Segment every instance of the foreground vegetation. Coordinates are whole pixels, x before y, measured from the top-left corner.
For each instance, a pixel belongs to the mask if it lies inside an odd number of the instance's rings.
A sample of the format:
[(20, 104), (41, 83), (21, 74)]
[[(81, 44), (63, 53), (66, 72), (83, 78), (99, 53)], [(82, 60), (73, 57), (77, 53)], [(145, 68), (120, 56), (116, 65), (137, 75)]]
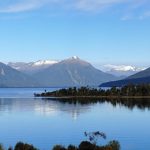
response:
[(112, 141), (108, 143), (108, 144), (104, 146), (100, 146), (93, 144), (90, 142), (86, 141), (82, 141), (79, 145), (78, 147), (77, 147), (73, 145), (69, 145), (66, 149), (65, 147), (60, 145), (56, 145), (53, 149), (54, 150), (120, 150), (120, 146), (118, 142), (116, 141)]
[[(93, 144), (90, 142), (86, 141), (82, 141), (79, 145), (78, 147), (77, 147), (73, 145), (69, 145), (67, 148), (61, 145), (58, 145), (54, 146), (52, 150), (120, 150), (120, 146), (118, 142), (116, 141), (112, 141), (108, 143), (108, 144), (104, 146), (100, 146)], [(14, 148), (10, 147), (9, 146), (8, 150), (40, 150), (32, 145), (26, 143), (20, 142), (18, 142)], [(2, 145), (0, 145), (0, 150), (5, 150)]]
[(137, 97), (135, 98), (142, 97), (149, 97), (150, 99), (150, 85), (148, 84), (143, 84), (141, 85), (128, 85), (120, 88), (114, 87), (113, 87), (110, 89), (105, 90), (101, 88), (92, 88), (86, 87), (76, 88), (76, 87), (65, 89), (66, 88), (51, 92), (46, 92), (39, 94), (34, 94), (36, 98), (37, 97), (50, 97), (65, 98), (82, 97), (92, 97), (111, 98), (120, 97), (125, 98), (130, 97), (132, 98)]
[[(65, 147), (61, 145), (58, 145), (54, 146), (52, 150), (120, 150), (120, 144), (116, 141), (111, 141), (107, 144), (103, 146), (99, 146), (97, 143), (98, 139), (101, 138), (106, 139), (106, 135), (102, 132), (96, 131), (98, 132), (92, 132), (88, 133), (86, 132), (84, 133), (85, 135), (88, 139), (88, 141), (82, 141), (79, 145), (78, 147), (73, 145), (69, 145), (68, 147)], [(19, 142), (15, 145), (14, 149), (13, 147), (9, 147), (8, 150), (40, 150), (32, 145), (26, 143), (20, 142)], [(0, 150), (5, 150), (1, 144), (0, 146)]]

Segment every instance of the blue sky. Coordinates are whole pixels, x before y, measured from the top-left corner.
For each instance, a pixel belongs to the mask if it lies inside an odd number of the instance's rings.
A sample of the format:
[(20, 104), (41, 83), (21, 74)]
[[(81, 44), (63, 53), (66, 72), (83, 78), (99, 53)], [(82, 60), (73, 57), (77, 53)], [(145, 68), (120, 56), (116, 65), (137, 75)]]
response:
[(121, 64), (150, 65), (150, 58), (149, 60), (150, 52), (150, 0), (12, 0), (0, 0), (0, 53), (1, 51), (0, 61), (4, 62), (11, 61), (32, 61), (42, 59), (62, 59), (76, 55), (91, 62), (96, 63)]

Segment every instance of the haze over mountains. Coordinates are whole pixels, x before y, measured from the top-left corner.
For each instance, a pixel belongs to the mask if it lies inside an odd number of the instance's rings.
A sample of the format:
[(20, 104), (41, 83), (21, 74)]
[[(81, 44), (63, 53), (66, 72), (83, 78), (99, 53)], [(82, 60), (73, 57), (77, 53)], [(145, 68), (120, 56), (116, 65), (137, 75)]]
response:
[(31, 77), (14, 69), (2, 63), (0, 63), (0, 87), (27, 87), (25, 86), (30, 87), (34, 87), (39, 86), (38, 82), (34, 79)]
[(47, 68), (52, 65), (56, 63), (58, 63), (58, 61), (50, 60), (38, 60), (40, 61), (26, 63), (24, 62), (9, 62), (7, 65), (17, 70), (30, 75), (43, 69)]
[[(59, 62), (61, 61), (51, 60), (38, 60), (40, 61), (26, 63), (24, 62), (9, 62), (7, 65), (17, 70), (25, 73), (30, 75), (44, 69), (44, 68), (48, 68), (50, 66)], [(109, 64), (105, 65), (96, 65), (99, 70), (101, 70), (106, 73), (111, 74), (120, 78), (120, 79), (130, 76), (146, 69), (145, 67), (137, 67), (129, 65), (116, 65)], [(93, 65), (95, 66), (94, 63)], [(74, 57), (76, 57), (75, 55)], [(102, 67), (99, 67), (100, 66)]]
[(115, 65), (107, 64), (109, 65), (104, 65), (104, 68), (105, 72), (112, 74), (116, 76), (121, 77), (121, 76), (125, 78), (126, 77), (130, 76), (146, 69), (145, 67), (138, 67), (130, 65)]
[(60, 61), (40, 61), (28, 63), (21, 62), (13, 63), (9, 63), (6, 65), (2, 63), (1, 62), (0, 86), (3, 87), (51, 87), (74, 86), (96, 86), (100, 84), (101, 83), (109, 81), (117, 80), (118, 78), (113, 75), (103, 72), (95, 68), (89, 63), (75, 56), (74, 57)]
[[(132, 66), (116, 66), (110, 65), (111, 70), (106, 72), (104, 72), (94, 67), (89, 63), (83, 60), (82, 60), (76, 56), (60, 61), (44, 60), (39, 60), (41, 61), (27, 63), (23, 62), (19, 62), (13, 63), (11, 62), (6, 65), (7, 64), (0, 63), (0, 87), (52, 87), (73, 86), (97, 86), (105, 82), (113, 83), (115, 83), (110, 81), (115, 81), (121, 79), (119, 76), (121, 71), (126, 73), (131, 71), (135, 73), (139, 71), (140, 71), (141, 68), (136, 68)], [(149, 75), (150, 69), (143, 71), (134, 75), (130, 76), (124, 80), (131, 80), (132, 78), (139, 77), (146, 77)], [(115, 77), (115, 72), (117, 74)]]
[(72, 58), (67, 59), (53, 65), (41, 71), (34, 74), (36, 80), (41, 83), (47, 86), (51, 84), (51, 86), (85, 86), (89, 85), (92, 86), (96, 86), (99, 84), (97, 83), (102, 83), (105, 81), (109, 81), (116, 80), (117, 78), (111, 74), (105, 73), (95, 68), (89, 63), (80, 59), (81, 58), (76, 57), (72, 57)]
[(129, 84), (150, 84), (150, 68), (147, 69), (142, 71), (141, 71), (122, 80), (115, 81), (109, 82), (108, 82), (101, 84), (101, 86), (106, 87), (110, 87), (115, 86), (119, 87)]

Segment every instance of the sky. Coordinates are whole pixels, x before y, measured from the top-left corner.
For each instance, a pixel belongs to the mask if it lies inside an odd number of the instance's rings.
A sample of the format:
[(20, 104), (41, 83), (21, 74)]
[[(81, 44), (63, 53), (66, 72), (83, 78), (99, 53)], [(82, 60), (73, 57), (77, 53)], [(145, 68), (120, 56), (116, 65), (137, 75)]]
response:
[(0, 0), (0, 62), (17, 61), (34, 61), (44, 59), (50, 59), (61, 60), (75, 55), (81, 58), (97, 64), (131, 64), (145, 66), (150, 66), (150, 58), (149, 60), (150, 52), (150, 0)]

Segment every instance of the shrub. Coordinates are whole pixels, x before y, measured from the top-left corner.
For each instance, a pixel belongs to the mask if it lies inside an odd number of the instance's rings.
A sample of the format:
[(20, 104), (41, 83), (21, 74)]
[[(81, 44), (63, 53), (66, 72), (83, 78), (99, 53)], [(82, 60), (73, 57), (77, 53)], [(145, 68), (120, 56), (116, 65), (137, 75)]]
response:
[(114, 150), (120, 150), (120, 145), (118, 141), (111, 141), (108, 143), (108, 147), (109, 146)]
[(87, 141), (82, 141), (84, 142), (81, 142), (79, 146), (79, 150), (94, 150), (95, 146), (95, 145)]
[(53, 147), (53, 150), (66, 150), (66, 148), (60, 145), (57, 145)]
[(69, 145), (68, 148), (68, 150), (78, 150), (76, 149), (78, 148), (73, 145)]
[(37, 150), (37, 148), (36, 148), (32, 145), (20, 142), (18, 142), (15, 147), (14, 150)]

